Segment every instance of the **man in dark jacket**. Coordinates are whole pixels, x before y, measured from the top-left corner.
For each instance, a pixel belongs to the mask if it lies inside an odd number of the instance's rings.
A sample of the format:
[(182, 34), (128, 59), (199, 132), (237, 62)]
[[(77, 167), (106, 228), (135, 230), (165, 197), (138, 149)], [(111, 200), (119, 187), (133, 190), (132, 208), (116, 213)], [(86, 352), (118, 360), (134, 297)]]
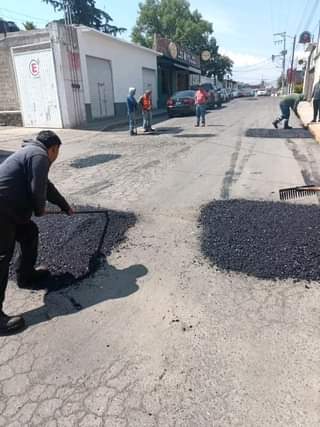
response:
[(300, 118), (297, 110), (298, 106), (299, 103), (304, 100), (304, 95), (302, 94), (297, 94), (293, 93), (284, 97), (280, 102), (280, 106), (281, 114), (279, 118), (272, 122), (273, 126), (277, 129), (279, 124), (283, 119), (284, 121), (284, 129), (292, 129), (292, 128), (289, 124), (290, 113), (290, 109), (292, 109), (295, 114), (298, 118)]
[(131, 136), (136, 135), (137, 135), (136, 128), (136, 113), (138, 106), (137, 102), (135, 98), (136, 89), (132, 87), (130, 88), (129, 89), (129, 94), (127, 98), (127, 105), (129, 124), (129, 131)]
[(35, 268), (37, 258), (38, 240), (38, 229), (36, 225), (31, 219), (32, 214), (39, 217), (45, 214), (46, 200), (60, 207), (62, 211), (70, 215), (73, 211), (63, 197), (48, 179), (49, 168), (58, 156), (61, 143), (60, 138), (52, 131), (41, 131), (35, 140), (24, 141), (21, 149), (6, 159), (0, 166), (0, 294), (0, 333), (7, 333), (16, 331), (24, 327), (24, 320), (22, 316), (8, 317), (3, 311), (3, 304), (8, 280), (9, 266), (14, 250), (15, 242), (19, 243), (18, 256), (16, 265), (17, 281), (19, 287), (30, 287), (33, 283), (49, 274), (48, 270)]
[(320, 78), (319, 80), (315, 85), (313, 89), (312, 95), (313, 101), (313, 118), (312, 122), (316, 122), (318, 117), (319, 117), (318, 121), (319, 120), (320, 121)]

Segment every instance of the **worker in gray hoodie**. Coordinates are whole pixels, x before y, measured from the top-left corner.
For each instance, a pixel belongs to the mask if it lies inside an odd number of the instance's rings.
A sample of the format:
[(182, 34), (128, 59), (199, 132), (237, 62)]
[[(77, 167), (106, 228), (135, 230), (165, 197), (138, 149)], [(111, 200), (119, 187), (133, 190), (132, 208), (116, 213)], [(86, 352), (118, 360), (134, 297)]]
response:
[(50, 273), (44, 268), (35, 268), (37, 258), (38, 242), (38, 228), (31, 218), (33, 214), (39, 217), (45, 215), (46, 200), (56, 205), (69, 216), (73, 213), (68, 203), (48, 179), (49, 168), (58, 157), (61, 140), (53, 131), (41, 131), (34, 140), (24, 141), (21, 149), (7, 158), (0, 166), (0, 296), (0, 333), (11, 333), (24, 328), (25, 324), (22, 316), (8, 316), (3, 311), (3, 305), (8, 280), (9, 266), (14, 250), (15, 242), (19, 242), (18, 255), (16, 265), (17, 283), (19, 287), (31, 287), (35, 282), (44, 278)]
[(129, 125), (129, 132), (131, 136), (137, 135), (136, 126), (136, 114), (138, 106), (138, 104), (135, 98), (136, 89), (132, 87), (130, 88), (129, 89), (129, 94), (127, 98), (127, 106)]

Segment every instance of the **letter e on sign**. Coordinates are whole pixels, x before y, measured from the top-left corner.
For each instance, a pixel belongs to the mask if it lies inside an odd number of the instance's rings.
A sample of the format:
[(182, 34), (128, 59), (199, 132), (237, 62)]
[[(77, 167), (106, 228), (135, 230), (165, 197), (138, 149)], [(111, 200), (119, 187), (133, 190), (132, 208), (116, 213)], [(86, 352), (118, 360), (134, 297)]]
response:
[(39, 71), (40, 73), (39, 66), (39, 62), (33, 59), (30, 61), (29, 68), (31, 75), (35, 77), (39, 77)]

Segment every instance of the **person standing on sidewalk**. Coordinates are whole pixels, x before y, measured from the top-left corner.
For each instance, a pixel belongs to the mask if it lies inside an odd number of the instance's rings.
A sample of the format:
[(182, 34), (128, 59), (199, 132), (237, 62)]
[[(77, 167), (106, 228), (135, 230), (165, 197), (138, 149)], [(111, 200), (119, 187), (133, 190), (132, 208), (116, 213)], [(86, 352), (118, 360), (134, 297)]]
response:
[(197, 91), (196, 92), (195, 96), (196, 114), (197, 121), (195, 126), (199, 128), (200, 122), (200, 118), (201, 120), (201, 124), (204, 128), (205, 124), (206, 106), (208, 99), (208, 95), (206, 91), (205, 91), (203, 87), (199, 86)]
[(312, 122), (316, 122), (318, 117), (318, 121), (320, 122), (320, 77), (319, 80), (315, 85), (312, 92), (313, 104), (313, 118)]
[(136, 89), (132, 87), (130, 88), (129, 89), (129, 94), (127, 98), (127, 107), (129, 123), (129, 131), (131, 136), (137, 135), (136, 128), (136, 113), (138, 104), (135, 98)]
[(18, 257), (15, 267), (17, 275), (17, 283), (20, 288), (30, 288), (35, 282), (43, 279), (49, 275), (49, 271), (45, 268), (35, 268), (38, 248), (38, 227), (31, 219), (32, 214), (39, 217), (45, 214), (46, 200), (58, 206), (66, 214), (70, 215), (74, 212), (63, 197), (48, 179), (49, 168), (58, 157), (61, 140), (53, 131), (41, 131), (34, 140), (24, 141), (21, 149), (7, 158), (0, 166), (0, 295), (0, 333), (5, 334), (18, 331), (26, 326), (22, 316), (8, 316), (3, 311), (3, 305), (8, 281), (9, 265), (14, 253), (15, 242), (19, 242)]
[(146, 90), (143, 96), (141, 96), (139, 100), (139, 104), (141, 105), (143, 118), (143, 124), (144, 132), (156, 131), (152, 128), (152, 91), (150, 90)]
[(292, 129), (291, 125), (290, 127), (289, 125), (290, 111), (291, 109), (299, 119), (300, 117), (297, 110), (298, 106), (299, 103), (304, 99), (304, 95), (302, 94), (294, 94), (294, 93), (284, 97), (280, 102), (280, 107), (281, 113), (280, 117), (272, 122), (273, 125), (276, 129), (283, 119), (284, 121), (284, 129)]

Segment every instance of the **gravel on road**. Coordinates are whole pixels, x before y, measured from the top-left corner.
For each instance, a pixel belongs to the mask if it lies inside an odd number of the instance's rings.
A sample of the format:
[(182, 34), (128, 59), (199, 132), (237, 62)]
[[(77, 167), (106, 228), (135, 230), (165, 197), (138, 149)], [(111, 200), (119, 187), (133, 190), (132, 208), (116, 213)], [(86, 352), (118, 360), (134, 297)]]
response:
[[(102, 208), (101, 213), (87, 214), (68, 216), (63, 214), (49, 215), (34, 219), (39, 228), (39, 247), (38, 264), (47, 265), (52, 276), (39, 286), (51, 290), (56, 290), (70, 285), (94, 273), (105, 260), (106, 256), (110, 254), (113, 248), (125, 239), (127, 230), (135, 224), (136, 220), (135, 214), (108, 210), (109, 222)], [(97, 208), (85, 206), (77, 206), (74, 210), (92, 210)], [(15, 272), (11, 268), (11, 278)]]
[(223, 270), (239, 272), (265, 279), (279, 279), (320, 280), (320, 213), (318, 205), (301, 205), (290, 203), (260, 201), (234, 200), (218, 200), (210, 203), (202, 208), (199, 221), (202, 227), (201, 246), (204, 254), (212, 264)]

